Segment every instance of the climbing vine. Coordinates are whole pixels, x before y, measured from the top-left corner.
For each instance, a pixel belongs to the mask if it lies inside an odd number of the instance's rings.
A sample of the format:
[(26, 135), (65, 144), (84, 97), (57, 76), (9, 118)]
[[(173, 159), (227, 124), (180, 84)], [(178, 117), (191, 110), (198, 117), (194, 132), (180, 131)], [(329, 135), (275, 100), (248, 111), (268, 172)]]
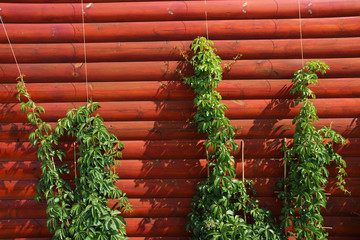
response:
[[(17, 97), (20, 102), (22, 97), (27, 101), (20, 104), (21, 111), (27, 114), (27, 119), (38, 128), (30, 134), (29, 140), (33, 145), (38, 147), (37, 156), (41, 164), (42, 177), (37, 187), (38, 194), (35, 199), (39, 201), (45, 199), (47, 203), (47, 228), (54, 233), (53, 239), (77, 240), (92, 239), (115, 240), (126, 239), (125, 234), (126, 223), (118, 210), (109, 208), (107, 199), (118, 199), (116, 206), (119, 210), (130, 211), (130, 206), (124, 193), (114, 184), (118, 178), (115, 172), (114, 166), (117, 158), (121, 157), (121, 150), (124, 146), (114, 134), (110, 134), (104, 125), (103, 119), (93, 114), (101, 105), (90, 100), (87, 105), (76, 109), (69, 110), (64, 118), (58, 120), (54, 130), (39, 117), (45, 111), (41, 106), (37, 106), (31, 99), (23, 80), (23, 76), (19, 76), (17, 87), (18, 93)], [(75, 176), (71, 184), (63, 179), (64, 174), (70, 174), (69, 168), (66, 164), (58, 165), (65, 157), (65, 152), (58, 148), (58, 141), (64, 134), (75, 138), (74, 143), (77, 147), (74, 163), (75, 171)]]
[(326, 168), (331, 162), (335, 162), (338, 166), (337, 185), (341, 190), (348, 193), (344, 186), (346, 181), (344, 180), (346, 164), (340, 155), (334, 152), (333, 143), (345, 144), (345, 139), (329, 127), (324, 127), (318, 130), (313, 126), (313, 122), (319, 120), (312, 100), (316, 97), (313, 91), (309, 89), (309, 85), (317, 83), (318, 78), (317, 73), (324, 74), (329, 67), (325, 63), (318, 61), (312, 61), (307, 63), (303, 69), (297, 71), (292, 81), (293, 85), (291, 93), (300, 95), (294, 104), (301, 106), (299, 115), (294, 118), (293, 122), (296, 126), (293, 145), (288, 148), (284, 146), (285, 160), (289, 170), (287, 177), (279, 187), (287, 189), (279, 193), (279, 197), (283, 199), (284, 205), (281, 218), (282, 222), (282, 226), (286, 229), (291, 225), (294, 231), (291, 233), (299, 239), (326, 239), (327, 234), (324, 229), (323, 224), (323, 218), (320, 213), (321, 209), (326, 207), (327, 199), (324, 188), (327, 184), (327, 180), (329, 173)]
[[(215, 90), (222, 79), (222, 60), (214, 53), (213, 42), (203, 37), (197, 37), (190, 46), (194, 56), (190, 58), (182, 52), (183, 57), (193, 68), (193, 76), (185, 76), (180, 72), (185, 82), (193, 88), (195, 95), (194, 104), (198, 107), (193, 119), (199, 133), (206, 133), (205, 147), (207, 152), (208, 166), (211, 170), (207, 179), (199, 184), (192, 203), (192, 210), (189, 216), (188, 231), (192, 231), (195, 239), (254, 239), (258, 240), (265, 239), (281, 239), (281, 234), (274, 225), (269, 211), (259, 208), (258, 202), (249, 196), (249, 191), (255, 194), (255, 190), (250, 180), (241, 181), (236, 178), (235, 162), (231, 152), (236, 152), (238, 147), (234, 140), (235, 131), (225, 113), (228, 107), (221, 102), (221, 95)], [(245, 215), (251, 218), (247, 221)]]

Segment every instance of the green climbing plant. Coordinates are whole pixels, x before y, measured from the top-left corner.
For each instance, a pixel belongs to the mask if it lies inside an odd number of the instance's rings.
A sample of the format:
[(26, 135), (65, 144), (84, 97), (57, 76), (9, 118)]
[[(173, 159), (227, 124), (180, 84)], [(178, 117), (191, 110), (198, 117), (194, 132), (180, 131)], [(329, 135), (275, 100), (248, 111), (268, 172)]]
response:
[[(23, 76), (19, 76), (17, 87), (18, 93), (17, 97), (20, 102), (22, 97), (27, 100), (20, 104), (21, 111), (27, 114), (27, 120), (38, 128), (30, 134), (29, 140), (33, 145), (38, 147), (37, 156), (41, 164), (42, 177), (37, 187), (38, 194), (35, 199), (39, 201), (45, 199), (47, 203), (47, 228), (54, 233), (53, 239), (77, 240), (110, 239), (115, 240), (126, 239), (125, 234), (126, 223), (119, 210), (128, 211), (131, 207), (125, 194), (114, 184), (118, 178), (115, 172), (116, 159), (121, 157), (121, 150), (124, 146), (114, 134), (110, 134), (104, 125), (103, 119), (93, 114), (101, 105), (90, 100), (86, 105), (76, 109), (69, 110), (64, 118), (59, 119), (54, 129), (39, 117), (45, 111), (41, 106), (37, 106), (32, 100), (23, 80)], [(73, 137), (77, 147), (76, 154), (76, 162), (74, 159), (75, 176), (71, 184), (63, 179), (64, 174), (70, 174), (69, 166), (60, 163), (65, 157), (65, 152), (58, 147), (59, 138), (65, 135)], [(108, 199), (117, 199), (116, 210), (108, 207)]]
[[(183, 56), (193, 69), (193, 76), (185, 76), (179, 71), (186, 84), (192, 87), (195, 93), (194, 104), (198, 107), (192, 121), (197, 126), (198, 132), (207, 134), (205, 144), (208, 160), (208, 166), (211, 170), (207, 179), (199, 184), (192, 202), (192, 208), (186, 230), (193, 232), (193, 239), (232, 239), (236, 240), (243, 239), (252, 239), (256, 240), (267, 239), (281, 239), (281, 232), (275, 227), (269, 211), (259, 208), (257, 201), (250, 197), (249, 192), (256, 193), (251, 180), (239, 181), (236, 177), (235, 162), (232, 153), (237, 151), (238, 147), (234, 140), (235, 131), (225, 113), (227, 106), (221, 102), (221, 95), (215, 90), (222, 79), (222, 61), (212, 48), (213, 42), (203, 37), (197, 37), (191, 45), (192, 57), (190, 58), (182, 51)], [(244, 215), (248, 215), (248, 222)]]
[(295, 130), (293, 145), (289, 148), (285, 145), (283, 149), (285, 153), (285, 160), (288, 167), (288, 174), (286, 179), (281, 183), (279, 187), (287, 190), (279, 192), (279, 196), (284, 202), (281, 219), (282, 225), (286, 230), (290, 225), (294, 230), (290, 233), (300, 239), (326, 239), (327, 234), (324, 229), (323, 224), (323, 218), (320, 210), (326, 207), (327, 199), (325, 195), (325, 187), (328, 181), (329, 173), (326, 167), (332, 162), (336, 162), (338, 171), (337, 180), (337, 186), (346, 193), (350, 193), (344, 188), (346, 172), (345, 173), (346, 164), (340, 155), (334, 152), (333, 143), (345, 144), (345, 139), (329, 127), (324, 127), (320, 129), (316, 129), (313, 125), (314, 122), (319, 120), (312, 100), (316, 97), (314, 93), (309, 87), (309, 85), (316, 84), (318, 80), (317, 73), (324, 74), (329, 67), (325, 63), (318, 61), (310, 61), (302, 69), (297, 71), (292, 81), (293, 85), (290, 93), (299, 95), (294, 104), (301, 106), (299, 115), (294, 118)]

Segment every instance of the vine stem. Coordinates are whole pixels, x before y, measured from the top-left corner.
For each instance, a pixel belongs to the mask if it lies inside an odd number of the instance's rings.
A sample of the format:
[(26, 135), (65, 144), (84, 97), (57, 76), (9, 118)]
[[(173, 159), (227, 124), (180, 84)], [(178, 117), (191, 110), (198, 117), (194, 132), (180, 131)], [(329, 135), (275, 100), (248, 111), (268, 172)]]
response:
[[(244, 147), (245, 143), (243, 139), (241, 141), (241, 150), (242, 166), (242, 180), (245, 185), (245, 169), (244, 154)], [(243, 212), (245, 224), (247, 222), (246, 213), (245, 211)]]

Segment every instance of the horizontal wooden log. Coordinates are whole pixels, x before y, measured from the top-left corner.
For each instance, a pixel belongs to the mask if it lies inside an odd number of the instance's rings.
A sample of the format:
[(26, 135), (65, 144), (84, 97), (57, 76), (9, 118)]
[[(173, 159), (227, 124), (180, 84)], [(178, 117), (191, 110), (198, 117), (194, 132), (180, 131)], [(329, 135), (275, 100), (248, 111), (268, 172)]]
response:
[[(138, 82), (101, 82), (81, 83), (28, 83), (26, 86), (32, 98), (36, 102), (69, 102), (84, 101), (87, 97), (87, 87), (89, 97), (96, 101), (151, 101), (174, 100), (193, 100), (193, 90), (180, 81), (167, 82), (159, 81), (140, 81)], [(280, 79), (258, 80), (224, 80), (219, 85), (218, 90), (224, 100), (241, 99), (286, 99), (298, 97), (290, 93), (292, 86), (291, 80)], [(328, 78), (319, 80), (318, 84), (310, 87), (315, 93), (317, 98), (356, 98), (360, 97), (360, 78)], [(0, 85), (0, 102), (3, 103), (17, 102), (16, 96), (17, 92), (15, 83), (4, 83)], [(27, 100), (22, 97), (22, 101)]]
[[(159, 236), (157, 237), (129, 237), (126, 239), (133, 240), (187, 240), (189, 239), (188, 235), (187, 237), (167, 237)], [(49, 237), (47, 238), (11, 238), (1, 239), (4, 240), (49, 240), (53, 239)], [(352, 240), (354, 239), (350, 239), (346, 238), (341, 240)], [(329, 240), (333, 240), (331, 239), (329, 238)], [(355, 240), (357, 240), (356, 238)]]
[[(179, 79), (179, 74), (175, 71), (181, 67), (182, 63), (171, 61), (173, 62), (106, 62), (88, 63), (88, 82), (131, 81), (173, 81)], [(224, 79), (290, 79), (294, 77), (294, 72), (302, 68), (302, 63), (301, 59), (273, 59), (271, 60), (240, 60), (233, 64), (230, 71), (225, 70), (223, 74)], [(21, 71), (26, 75), (25, 81), (29, 82), (85, 82), (85, 67), (83, 63), (69, 64), (71, 63), (59, 63), (57, 64), (20, 64)], [(360, 58), (331, 58), (329, 59), (319, 59), (332, 67), (325, 76), (328, 78), (358, 78), (358, 71), (360, 64)], [(14, 83), (19, 74), (18, 70), (15, 64), (0, 64), (0, 83)], [(312, 60), (305, 58), (304, 62)], [(223, 64), (230, 64), (227, 60)]]
[[(116, 185), (130, 198), (191, 198), (195, 194), (196, 186), (202, 179), (122, 179), (117, 181)], [(0, 181), (1, 188), (0, 191), (0, 199), (3, 200), (33, 199), (35, 197), (37, 190), (36, 191), (37, 180), (25, 180), (23, 181)], [(257, 196), (262, 197), (277, 197), (276, 191), (278, 191), (276, 185), (279, 179), (280, 178), (255, 178), (254, 181), (254, 186), (257, 191)], [(360, 197), (360, 178), (346, 178), (347, 183), (346, 186), (351, 193), (351, 197)], [(336, 178), (329, 178), (329, 183), (325, 191), (336, 197), (340, 196), (343, 197), (344, 193), (335, 186)]]
[[(115, 134), (120, 140), (160, 140), (183, 139), (204, 139), (205, 135), (197, 133), (197, 126), (190, 125), (185, 121), (125, 121), (121, 122), (105, 122), (105, 125), (111, 133)], [(292, 138), (295, 132), (295, 127), (292, 123), (292, 119), (246, 119), (242, 120), (231, 120), (230, 123), (235, 129), (235, 137), (238, 138), (283, 138)], [(314, 122), (314, 127), (319, 128), (325, 126), (329, 126), (333, 129), (347, 138), (360, 138), (360, 131), (357, 119), (351, 118), (323, 118), (318, 121)], [(0, 141), (5, 142), (26, 142), (31, 131), (35, 131), (35, 127), (29, 123), (0, 123)], [(61, 139), (67, 141), (71, 141), (71, 138), (65, 137)], [(50, 122), (49, 124), (54, 128), (56, 123)]]
[[(132, 101), (130, 102), (100, 102), (101, 108), (96, 111), (106, 121), (171, 121), (186, 120), (192, 117), (195, 112), (195, 108), (192, 101)], [(294, 107), (294, 100), (264, 99), (266, 100), (227, 100), (221, 101), (229, 107), (226, 116), (230, 119), (272, 119), (276, 119), (293, 118), (299, 114), (300, 106)], [(321, 118), (352, 118), (360, 115), (360, 109), (357, 107), (360, 103), (360, 98), (338, 98), (336, 99), (318, 99), (314, 100), (314, 105), (317, 109), (317, 115)], [(39, 105), (45, 108), (45, 113), (41, 115), (42, 119), (47, 122), (56, 121), (60, 118), (65, 117), (67, 111), (85, 105), (81, 102), (60, 103), (43, 103)], [(6, 123), (15, 122), (28, 122), (25, 114), (20, 111), (19, 103), (4, 103), (0, 105), (0, 122)]]
[[(130, 237), (127, 239), (132, 240), (187, 240), (190, 238), (188, 237)], [(329, 240), (358, 240), (358, 238), (357, 237), (341, 236), (342, 237), (336, 236), (330, 236), (326, 238)], [(1, 239), (4, 240), (51, 240), (51, 238), (7, 238), (5, 239)], [(288, 240), (294, 240), (296, 239), (292, 237), (288, 237)]]
[[(127, 2), (130, 0), (82, 0), (84, 1), (78, 0), (11, 0), (12, 3), (82, 3), (80, 2), (89, 3), (94, 3), (113, 2)], [(146, 2), (150, 2), (169, 1), (178, 1), (176, 0), (146, 0)], [(144, 2), (144, 0), (131, 0), (134, 2)], [(196, 1), (201, 1), (199, 0), (193, 0)], [(211, 1), (213, 0), (209, 0), (207, 1)]]
[[(113, 62), (130, 61), (170, 61), (183, 60), (179, 50), (181, 48), (185, 51), (189, 49), (192, 41), (157, 41), (155, 42), (124, 42), (94, 43), (87, 43), (86, 48), (87, 62), (105, 62), (109, 61)], [(266, 39), (264, 40), (242, 40), (230, 41), (222, 40), (214, 41), (216, 52), (223, 60), (233, 59), (238, 54), (242, 54), (241, 59), (276, 59), (301, 58), (301, 44), (299, 39), (276, 39), (272, 40)], [(50, 44), (13, 44), (14, 51), (19, 63), (59, 63), (80, 62), (84, 61), (84, 48), (83, 43), (62, 43)], [(329, 38), (303, 39), (303, 53), (305, 58), (358, 57), (360, 53), (360, 38), (351, 38)], [(13, 63), (14, 59), (8, 44), (0, 44), (0, 63)]]
[[(133, 240), (187, 240), (190, 238), (188, 237), (166, 237), (161, 236), (157, 237), (129, 237), (126, 239)], [(1, 239), (4, 240), (49, 240), (53, 239), (49, 237), (47, 238), (11, 238)], [(341, 239), (344, 240), (354, 240), (352, 239), (344, 238), (346, 239)], [(329, 240), (332, 240), (330, 237)], [(353, 239), (356, 240), (358, 239)]]
[[(207, 176), (207, 163), (206, 159), (176, 159), (174, 160), (127, 160), (121, 161), (121, 165), (116, 167), (116, 171), (121, 179), (129, 179), (144, 178), (149, 179), (154, 178), (169, 179), (174, 178), (178, 179), (197, 178), (203, 178)], [(0, 180), (32, 180), (39, 179), (41, 176), (40, 164), (36, 161), (0, 161)], [(283, 177), (283, 159), (270, 159), (264, 158), (262, 159), (244, 159), (245, 172), (245, 176), (249, 178), (262, 177)], [(360, 172), (356, 169), (360, 169), (360, 157), (356, 157), (350, 158), (348, 157), (343, 159), (347, 162), (347, 173), (349, 177), (360, 177)], [(235, 159), (236, 163), (236, 170), (239, 177), (241, 177), (242, 171), (242, 159)], [(70, 165), (71, 175), (64, 175), (63, 177), (67, 179), (71, 179), (74, 177), (72, 161), (65, 161), (62, 163)], [(337, 176), (337, 170), (334, 163), (329, 169), (331, 178)]]
[[(122, 156), (124, 160), (139, 160), (162, 159), (191, 159), (206, 158), (206, 154), (203, 140), (154, 140), (150, 141), (123, 141), (125, 148), (122, 152)], [(284, 143), (284, 139), (244, 139), (245, 144), (244, 153), (246, 158), (279, 158), (283, 157), (283, 152), (280, 150)], [(0, 161), (36, 161), (36, 150), (29, 142), (0, 142)], [(358, 157), (360, 154), (360, 138), (350, 138), (345, 146), (335, 145), (335, 150), (344, 157)], [(60, 148), (65, 150), (68, 160), (73, 160), (73, 150), (72, 143), (60, 144)], [(240, 151), (234, 154), (235, 158), (241, 158), (241, 153)], [(287, 144), (291, 146), (292, 140), (287, 138)], [(241, 140), (236, 139), (235, 141), (240, 147)]]
[[(126, 239), (133, 240), (187, 240), (190, 238), (188, 237), (166, 237), (161, 236), (157, 237), (129, 237)], [(4, 238), (1, 240), (50, 240), (53, 238), (49, 237), (47, 238)], [(354, 240), (351, 238), (352, 239), (345, 238), (341, 240)], [(329, 240), (332, 240), (330, 237)], [(355, 240), (357, 240), (356, 238)]]
[[(178, 218), (175, 217), (171, 218), (129, 218), (125, 219), (127, 223), (127, 227), (126, 228), (128, 236), (136, 237), (143, 236), (153, 237), (154, 236), (189, 236), (189, 233), (186, 232), (185, 227), (187, 219), (185, 218)], [(46, 219), (18, 219), (14, 220), (0, 220), (0, 238), (19, 237), (50, 237), (51, 235), (46, 227)]]
[[(123, 212), (121, 216), (134, 218), (135, 217), (186, 217), (190, 210), (191, 198), (132, 198), (128, 200), (132, 206), (132, 212)], [(34, 200), (0, 200), (0, 219), (32, 218), (47, 218), (46, 211), (46, 203), (39, 203)], [(110, 199), (108, 205), (110, 208), (114, 207), (115, 201)]]
[[(188, 237), (163, 237), (159, 236), (161, 237), (130, 237), (127, 239), (132, 240), (187, 240), (190, 238)], [(358, 237), (344, 236), (328, 236), (327, 239), (330, 240), (358, 240)], [(4, 240), (51, 240), (50, 236), (49, 238), (11, 238), (1, 239)], [(290, 237), (288, 237), (288, 240), (295, 240), (294, 238)]]
[[(153, 21), (151, 22), (127, 22), (105, 23), (85, 23), (86, 35), (86, 42), (140, 41), (190, 40), (200, 35), (206, 36), (206, 21), (167, 21), (157, 22)], [(299, 38), (299, 30), (300, 28), (298, 19), (273, 19), (251, 20), (246, 19), (244, 20), (211, 20), (207, 21), (209, 36), (210, 39), (219, 40), (254, 39), (260, 39)], [(26, 24), (5, 24), (9, 37), (13, 43), (42, 43), (83, 42), (83, 31), (81, 23)], [(360, 17), (341, 17), (337, 18), (306, 18), (302, 20), (302, 37), (307, 38), (357, 37), (360, 35)], [(0, 43), (7, 43), (7, 39), (4, 32), (0, 32)]]
[[(190, 212), (192, 199), (190, 198), (135, 198), (137, 199), (131, 198), (129, 200), (132, 206), (132, 212), (123, 212), (121, 216), (128, 217), (186, 217), (189, 212)], [(39, 203), (34, 200), (0, 200), (0, 219), (46, 218), (46, 203)], [(360, 212), (360, 207), (358, 203), (360, 198), (354, 197), (332, 197), (330, 196), (328, 200), (326, 209), (321, 210), (324, 216), (341, 216), (356, 217), (356, 213)], [(259, 202), (261, 207), (264, 207), (270, 210), (275, 217), (281, 215), (282, 202), (276, 197), (256, 197)], [(109, 200), (108, 207), (113, 207), (115, 202), (114, 200)]]
[[(130, 237), (127, 239), (132, 240), (187, 240), (190, 238), (188, 237), (163, 237), (159, 236), (161, 237)], [(344, 236), (328, 236), (327, 239), (330, 240), (358, 240), (358, 237)], [(49, 238), (11, 238), (1, 239), (4, 240), (51, 240), (50, 236)], [(288, 237), (288, 240), (295, 240), (294, 238), (290, 237)]]
[(161, 237), (130, 237), (127, 239), (132, 240), (188, 240), (189, 238), (189, 236), (185, 237), (165, 237), (159, 236)]
[[(143, 236), (152, 237), (161, 235), (164, 236), (189, 236), (185, 229), (185, 226), (187, 222), (187, 218), (127, 218), (127, 234), (130, 236), (139, 237)], [(46, 219), (18, 219), (14, 220), (0, 220), (0, 230), (0, 237), (4, 238), (13, 237), (49, 237), (51, 236), (46, 227)], [(327, 231), (332, 235), (358, 236), (360, 233), (358, 226), (360, 219), (355, 217), (348, 217), (344, 218), (334, 217), (324, 217), (324, 226), (330, 226), (333, 228)]]
[[(202, 1), (175, 1), (147, 2), (99, 3), (92, 5), (85, 5), (85, 22), (149, 21), (170, 20), (204, 20), (206, 10), (208, 20), (225, 19), (269, 18), (285, 18), (298, 17), (298, 5), (296, 0), (289, 1), (284, 0), (275, 2), (270, 0), (259, 0), (257, 1), (251, 1), (244, 7), (242, 2), (236, 1), (210, 1), (206, 4)], [(82, 4), (29, 4), (1, 3), (2, 16), (7, 23), (37, 23), (50, 22), (54, 23), (81, 22), (82, 16)], [(360, 10), (360, 4), (356, 1), (345, 1), (334, 0), (326, 2), (322, 1), (316, 2), (310, 6), (304, 2), (301, 3), (301, 13), (303, 18), (316, 17), (356, 16)], [(21, 15), (15, 13), (21, 11)]]

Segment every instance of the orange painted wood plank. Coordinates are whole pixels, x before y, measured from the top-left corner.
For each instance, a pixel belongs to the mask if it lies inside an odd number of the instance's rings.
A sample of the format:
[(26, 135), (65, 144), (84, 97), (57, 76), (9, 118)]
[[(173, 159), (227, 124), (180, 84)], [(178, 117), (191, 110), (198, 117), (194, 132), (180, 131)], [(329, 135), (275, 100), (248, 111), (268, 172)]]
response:
[[(207, 176), (207, 163), (206, 159), (165, 159), (163, 160), (125, 160), (121, 161), (121, 165), (116, 166), (116, 171), (121, 179), (135, 179), (139, 178), (144, 179), (158, 178), (165, 179), (176, 179), (203, 178)], [(40, 179), (41, 175), (40, 164), (36, 161), (0, 161), (0, 180), (33, 180)], [(283, 160), (278, 158), (263, 158), (259, 159), (244, 159), (245, 173), (247, 178), (264, 177), (283, 177)], [(360, 177), (360, 173), (358, 170), (360, 167), (360, 157), (345, 157), (344, 159), (347, 163), (347, 173), (349, 177)], [(242, 173), (242, 159), (235, 158), (237, 175), (240, 177)], [(72, 161), (64, 161), (63, 164), (69, 164), (71, 171), (71, 175), (64, 175), (63, 177), (70, 180), (74, 177)], [(331, 177), (335, 177), (337, 173), (336, 167), (334, 163), (329, 169)]]
[[(298, 5), (296, 0), (282, 0), (276, 2), (269, 0), (260, 0), (256, 1), (249, 1), (245, 8), (242, 1), (210, 1), (205, 5), (203, 1), (173, 1), (151, 2), (131, 2), (97, 3), (85, 8), (85, 22), (145, 21), (174, 20), (204, 20), (205, 16), (204, 12), (207, 11), (208, 20), (228, 19), (269, 18), (285, 18), (298, 17)], [(32, 4), (0, 3), (0, 7), (2, 10), (2, 17), (9, 23), (37, 23), (50, 22), (54, 23), (81, 22), (81, 4), (51, 4), (47, 3), (43, 4)], [(334, 0), (330, 1), (316, 1), (313, 5), (309, 6), (305, 2), (301, 3), (301, 13), (303, 18), (316, 17), (357, 16), (360, 9), (360, 5), (358, 1), (345, 1)], [(21, 11), (21, 15), (15, 14)]]
[[(205, 21), (168, 21), (155, 22), (86, 23), (86, 42), (137, 41), (191, 40), (200, 35), (205, 36), (206, 34)], [(209, 38), (214, 40), (259, 39), (264, 39), (295, 38), (299, 38), (299, 19), (281, 19), (247, 20), (209, 20), (208, 24)], [(13, 43), (40, 43), (83, 42), (82, 23), (28, 24), (19, 24), (13, 23), (6, 26), (9, 37)], [(344, 37), (358, 37), (360, 33), (360, 17), (341, 17), (337, 18), (306, 18), (302, 20), (302, 32), (304, 38), (321, 38)], [(8, 43), (4, 32), (0, 32), (0, 43)]]
[[(179, 48), (186, 50), (190, 50), (191, 41), (158, 41), (154, 42), (122, 42), (86, 43), (87, 55), (87, 62), (104, 62), (109, 61), (113, 62), (130, 61), (170, 61), (183, 60), (183, 58), (179, 53)], [(216, 53), (224, 60), (232, 59), (238, 54), (242, 54), (241, 59), (276, 59), (301, 58), (300, 45), (300, 39), (263, 39), (261, 40), (215, 40)], [(12, 44), (19, 63), (53, 63), (80, 62), (84, 61), (83, 43), (62, 43), (50, 44)], [(356, 57), (360, 56), (360, 38), (356, 37), (350, 37), (348, 38), (329, 38), (303, 39), (303, 50), (305, 58)], [(13, 63), (14, 60), (8, 43), (0, 44), (0, 63)]]
[[(81, 0), (11, 0), (11, 2), (16, 3), (81, 3)], [(113, 2), (127, 2), (130, 0), (83, 0), (84, 3), (94, 3)], [(179, 1), (177, 0), (132, 0), (132, 2), (150, 2), (169, 1)], [(193, 0), (196, 1), (203, 1), (201, 0)], [(211, 1), (213, 0), (209, 0), (207, 1)], [(221, 1), (223, 0), (219, 0)]]
[[(122, 216), (127, 217), (186, 217), (191, 209), (191, 198), (130, 198), (129, 201), (132, 205), (133, 212), (126, 212), (122, 213)], [(0, 200), (0, 219), (46, 218), (46, 203), (39, 203), (34, 200)], [(333, 216), (356, 217), (355, 213), (360, 211), (360, 207), (358, 203), (360, 198), (356, 197), (334, 197), (330, 196), (327, 203), (327, 208), (322, 210), (322, 214), (325, 216)], [(282, 202), (276, 197), (256, 197), (262, 207), (269, 209), (275, 217), (281, 215)], [(113, 207), (115, 201), (111, 200), (109, 202), (109, 207)]]
[[(74, 83), (28, 83), (26, 86), (33, 100), (38, 103), (43, 102), (69, 102), (84, 101), (87, 97), (87, 87), (89, 97), (96, 101), (148, 101), (171, 100), (193, 100), (193, 90), (181, 81), (174, 81), (170, 82), (164, 81), (140, 81), (138, 82), (92, 82), (87, 84), (78, 82)], [(241, 99), (272, 99), (270, 98), (283, 99), (296, 98), (297, 95), (290, 94), (292, 84), (291, 80), (285, 79), (270, 79), (254, 80), (224, 80), (219, 85), (218, 90), (224, 100)], [(325, 79), (320, 79), (318, 84), (310, 87), (315, 93), (317, 98), (355, 98), (360, 97), (360, 78), (327, 78)], [(0, 103), (6, 103), (17, 102), (16, 96), (17, 92), (15, 83), (2, 83), (0, 86)], [(24, 97), (21, 101), (25, 101)]]
[[(142, 236), (153, 237), (161, 235), (164, 236), (189, 236), (185, 229), (186, 222), (186, 218), (127, 218), (127, 232), (129, 236), (140, 237)], [(18, 219), (16, 220), (0, 220), (0, 237), (4, 238), (13, 237), (47, 237), (51, 236), (46, 228), (46, 219)], [(328, 231), (331, 235), (357, 236), (360, 234), (358, 226), (360, 219), (355, 217), (324, 217), (324, 225), (334, 228)]]
[(189, 238), (189, 236), (185, 237), (164, 237), (160, 236), (162, 237), (130, 237), (127, 239), (132, 240), (188, 240)]
[[(187, 240), (190, 238), (188, 237), (165, 237), (159, 236), (161, 237), (130, 237), (127, 239), (132, 240)], [(4, 240), (51, 240), (51, 238), (7, 238), (5, 239), (1, 239)], [(353, 240), (351, 239), (347, 239), (347, 238), (344, 240)]]
[[(331, 236), (331, 235), (326, 238), (329, 240), (358, 240), (358, 237), (354, 236), (356, 237), (348, 236), (343, 236), (345, 235), (341, 236)], [(352, 232), (351, 230), (350, 233)]]
[[(135, 217), (186, 217), (190, 210), (191, 198), (130, 198), (129, 201), (131, 203), (133, 211), (129, 212), (123, 212), (121, 216), (134, 218)], [(47, 218), (46, 211), (46, 203), (39, 203), (34, 200), (0, 200), (0, 219), (34, 218)], [(110, 207), (114, 207), (115, 201), (113, 200), (109, 200), (108, 205)]]
[(360, 236), (360, 228), (358, 227), (360, 224), (360, 219), (358, 216), (353, 218), (351, 217), (344, 217), (340, 218), (334, 217), (324, 217), (324, 226), (332, 227), (333, 228), (326, 231), (330, 234), (328, 235), (347, 236)]
[[(119, 179), (116, 184), (130, 198), (191, 198), (195, 194), (196, 186), (202, 179)], [(37, 180), (31, 180), (17, 181), (0, 181), (0, 185), (4, 186), (0, 189), (0, 199), (3, 200), (34, 199), (37, 191), (36, 186), (38, 182)], [(254, 186), (257, 191), (257, 196), (262, 197), (276, 197), (278, 190), (276, 186), (279, 178), (254, 178)], [(352, 197), (360, 197), (360, 178), (346, 178), (347, 183), (346, 188), (351, 191)], [(334, 178), (329, 178), (329, 183), (325, 191), (336, 197), (344, 197), (344, 193), (336, 187), (335, 183), (336, 179)]]
[[(152, 140), (150, 141), (123, 141), (125, 148), (122, 152), (122, 156), (124, 160), (178, 159), (206, 159), (206, 154), (203, 140)], [(283, 152), (280, 150), (283, 145), (283, 139), (245, 139), (245, 146), (244, 153), (246, 158), (279, 158), (283, 157)], [(36, 150), (29, 142), (0, 142), (0, 161), (36, 161)], [(356, 157), (360, 155), (360, 138), (350, 138), (345, 146), (341, 146), (335, 145), (335, 150), (344, 157)], [(72, 143), (60, 143), (60, 148), (65, 150), (68, 159), (73, 160), (73, 150)], [(241, 158), (241, 152), (234, 153), (234, 158)], [(234, 141), (239, 145), (241, 144), (241, 140), (237, 139)], [(287, 139), (287, 143), (289, 146), (292, 142), (291, 139)]]
[[(171, 217), (169, 218), (129, 218), (125, 219), (127, 223), (127, 228), (126, 228), (128, 236), (138, 237), (139, 236), (150, 236), (148, 237), (157, 236), (190, 236), (185, 230), (186, 220), (188, 219), (184, 218)], [(18, 219), (14, 220), (0, 220), (0, 238), (19, 237), (50, 237), (51, 235), (46, 227), (46, 219)]]
[[(130, 237), (127, 239), (132, 240), (187, 240), (190, 238), (188, 237)], [(358, 237), (344, 236), (328, 236), (327, 239), (330, 240), (358, 240)], [(52, 238), (5, 238), (7, 239), (2, 239), (5, 240), (49, 240)], [(291, 240), (291, 238), (288, 239)]]
[[(179, 79), (179, 75), (176, 71), (181, 63), (172, 61), (170, 62), (106, 62), (88, 63), (88, 82), (105, 82), (114, 81), (118, 82), (139, 81), (173, 81)], [(269, 60), (240, 60), (233, 64), (230, 71), (224, 71), (224, 79), (249, 79), (290, 79), (294, 77), (294, 72), (302, 68), (301, 59), (273, 59)], [(33, 82), (85, 82), (85, 68), (83, 63), (69, 63), (43, 64), (20, 64), (20, 68), (26, 76), (26, 81), (30, 83)], [(358, 71), (360, 64), (360, 58), (330, 58), (326, 59), (319, 59), (329, 65), (332, 68), (326, 73), (326, 78), (359, 78)], [(14, 83), (19, 74), (15, 64), (0, 64), (0, 83)], [(313, 59), (304, 59), (305, 62)], [(224, 61), (224, 65), (230, 62)]]
[[(100, 102), (101, 108), (96, 112), (106, 121), (173, 121), (186, 120), (192, 117), (195, 112), (195, 108), (192, 101), (132, 101), (130, 102)], [(293, 118), (298, 115), (300, 106), (294, 107), (294, 100), (266, 99), (262, 100), (227, 100), (221, 101), (230, 108), (226, 112), (226, 116), (231, 119), (270, 119), (274, 119)], [(317, 109), (318, 118), (351, 118), (360, 114), (360, 110), (358, 107), (360, 103), (360, 98), (337, 98), (335, 99), (318, 99), (314, 100), (314, 104)], [(60, 118), (63, 118), (68, 110), (82, 106), (86, 103), (80, 102), (60, 103), (44, 103), (38, 104), (45, 108), (45, 113), (41, 115), (43, 120), (49, 122), (56, 121)], [(27, 122), (26, 115), (20, 111), (19, 103), (4, 103), (0, 105), (0, 122), (8, 123), (13, 122)]]
[[(339, 216), (348, 217), (355, 217), (360, 208), (359, 202), (360, 198), (351, 196), (342, 197), (328, 196), (328, 200), (327, 202), (326, 209), (322, 209), (321, 212), (322, 215), (328, 217), (332, 216), (341, 217)], [(274, 216), (281, 216), (282, 201), (276, 197), (255, 197), (259, 202), (260, 206), (270, 210)]]
[[(205, 135), (198, 134), (195, 126), (189, 124), (185, 121), (124, 121), (120, 122), (105, 122), (105, 125), (111, 133), (115, 134), (121, 140), (160, 140), (183, 139), (204, 139)], [(235, 138), (261, 138), (265, 137), (272, 138), (291, 138), (295, 132), (295, 127), (292, 123), (292, 119), (248, 119), (240, 120), (236, 119), (230, 121), (231, 125), (235, 128)], [(316, 128), (320, 128), (324, 126), (330, 126), (339, 133), (348, 138), (356, 138), (360, 137), (360, 130), (358, 120), (353, 118), (323, 118), (313, 124)], [(0, 141), (5, 142), (26, 142), (31, 131), (35, 131), (35, 127), (29, 123), (0, 123)], [(72, 141), (67, 136), (61, 139), (67, 141)], [(54, 128), (56, 123), (50, 122), (49, 124)]]

